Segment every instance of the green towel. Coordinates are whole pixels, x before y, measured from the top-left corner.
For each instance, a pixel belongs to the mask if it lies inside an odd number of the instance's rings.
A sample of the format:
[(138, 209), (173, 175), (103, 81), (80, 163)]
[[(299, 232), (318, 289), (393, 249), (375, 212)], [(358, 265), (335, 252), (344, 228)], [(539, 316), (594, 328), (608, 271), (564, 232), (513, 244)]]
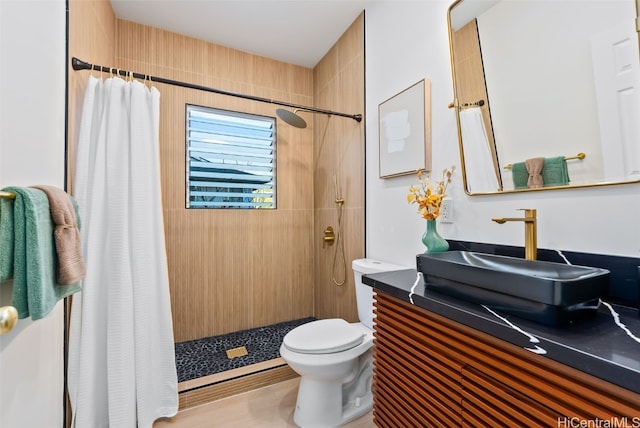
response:
[(529, 174), (526, 167), (525, 162), (520, 162), (512, 164), (512, 177), (514, 185), (514, 189), (528, 189), (528, 182)]
[(545, 158), (543, 169), (541, 173), (544, 183), (544, 187), (568, 185), (570, 181), (568, 172), (567, 163), (563, 155), (555, 157)]
[(14, 244), (14, 220), (13, 209), (14, 201), (6, 198), (0, 198), (0, 281), (2, 281), (13, 278)]
[(62, 286), (56, 283), (56, 267), (57, 259), (53, 231), (54, 225), (50, 215), (48, 199), (44, 192), (36, 189), (20, 187), (9, 187), (4, 190), (16, 193), (16, 198), (14, 202), (14, 239), (13, 300), (12, 305), (17, 309), (19, 318), (25, 318), (29, 316), (34, 320), (43, 318), (50, 312), (59, 300), (81, 290), (80, 282), (69, 285)]

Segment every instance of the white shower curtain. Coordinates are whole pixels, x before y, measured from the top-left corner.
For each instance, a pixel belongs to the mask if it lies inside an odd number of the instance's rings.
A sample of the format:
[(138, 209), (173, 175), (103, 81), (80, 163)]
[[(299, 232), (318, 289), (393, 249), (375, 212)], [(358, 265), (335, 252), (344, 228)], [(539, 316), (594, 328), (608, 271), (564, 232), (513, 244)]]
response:
[(72, 413), (72, 426), (79, 428), (110, 427), (114, 428), (151, 427), (156, 418), (176, 415), (178, 404), (177, 380), (162, 213), (159, 168), (159, 92), (137, 81), (127, 82), (117, 77), (104, 80), (90, 77), (87, 84), (77, 145), (76, 168), (73, 187), (82, 223), (82, 238), (87, 269), (82, 291), (73, 297), (70, 324), (68, 382)]

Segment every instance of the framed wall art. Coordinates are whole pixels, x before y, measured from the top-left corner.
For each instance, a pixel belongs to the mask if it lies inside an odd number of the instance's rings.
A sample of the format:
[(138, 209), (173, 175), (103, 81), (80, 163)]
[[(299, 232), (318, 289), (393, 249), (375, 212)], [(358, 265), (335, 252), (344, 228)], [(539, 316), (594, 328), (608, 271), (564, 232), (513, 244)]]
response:
[(380, 104), (378, 110), (379, 134), (379, 172), (380, 178), (387, 178), (415, 173), (419, 170), (429, 171), (431, 167), (430, 138), (431, 132), (430, 115), (430, 83), (429, 79), (423, 79)]

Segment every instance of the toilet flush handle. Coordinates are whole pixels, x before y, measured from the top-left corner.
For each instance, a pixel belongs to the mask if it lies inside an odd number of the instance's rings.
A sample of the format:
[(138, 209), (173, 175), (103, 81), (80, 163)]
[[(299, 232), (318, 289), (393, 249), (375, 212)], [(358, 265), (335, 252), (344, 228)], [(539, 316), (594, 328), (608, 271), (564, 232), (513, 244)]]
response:
[(328, 226), (324, 231), (323, 245), (323, 249), (327, 245), (332, 246), (335, 240), (335, 236), (334, 229), (330, 226)]

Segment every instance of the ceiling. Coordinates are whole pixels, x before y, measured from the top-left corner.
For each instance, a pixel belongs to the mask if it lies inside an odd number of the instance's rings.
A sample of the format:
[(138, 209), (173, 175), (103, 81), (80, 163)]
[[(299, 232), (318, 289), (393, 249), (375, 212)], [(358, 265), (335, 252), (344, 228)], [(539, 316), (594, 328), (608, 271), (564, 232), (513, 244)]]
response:
[(166, 30), (265, 57), (310, 68), (315, 66), (372, 0), (111, 0), (112, 7), (118, 18)]

